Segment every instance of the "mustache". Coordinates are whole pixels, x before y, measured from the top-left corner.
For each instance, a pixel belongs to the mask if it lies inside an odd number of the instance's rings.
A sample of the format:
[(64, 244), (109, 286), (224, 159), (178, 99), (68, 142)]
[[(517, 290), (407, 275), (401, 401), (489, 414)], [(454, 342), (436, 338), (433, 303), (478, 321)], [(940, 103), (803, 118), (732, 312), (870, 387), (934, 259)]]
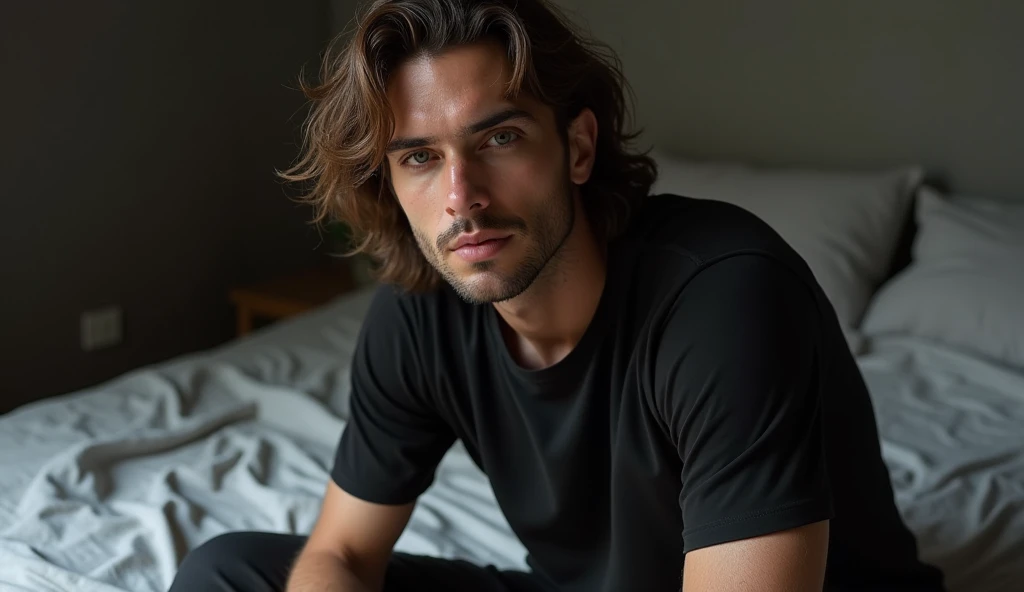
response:
[(514, 231), (526, 231), (526, 221), (516, 217), (503, 217), (489, 213), (485, 213), (473, 218), (458, 218), (453, 221), (452, 225), (437, 237), (436, 244), (438, 250), (442, 251), (461, 234), (466, 233), (485, 230)]

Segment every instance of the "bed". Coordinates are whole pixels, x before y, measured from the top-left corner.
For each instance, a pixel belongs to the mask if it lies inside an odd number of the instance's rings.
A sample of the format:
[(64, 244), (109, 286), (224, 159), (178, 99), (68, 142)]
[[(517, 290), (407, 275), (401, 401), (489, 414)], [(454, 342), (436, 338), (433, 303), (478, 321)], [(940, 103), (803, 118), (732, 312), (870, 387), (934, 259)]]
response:
[[(0, 590), (113, 592), (166, 590), (187, 551), (225, 531), (250, 529), (306, 534), (316, 519), (334, 448), (347, 416), (348, 360), (374, 288), (366, 287), (315, 310), (223, 346), (137, 370), (93, 388), (28, 405), (0, 418)], [(1024, 364), (1005, 352), (982, 352), (905, 324), (929, 310), (915, 303), (910, 313), (888, 314), (916, 298), (902, 289), (905, 271), (862, 302), (842, 303), (851, 320), (849, 337), (871, 392), (899, 509), (919, 539), (921, 558), (944, 569), (950, 591), (989, 592), (1024, 589)], [(444, 457), (435, 482), (420, 501), (396, 548), (403, 551), (461, 558), (505, 567), (524, 567), (525, 551), (502, 517), (486, 479), (458, 444)], [(685, 185), (725, 179), (741, 194), (749, 169), (683, 170), (696, 165), (679, 162), (665, 167), (663, 177), (680, 191), (715, 194), (715, 188)], [(880, 175), (884, 185), (912, 195), (918, 172)], [(787, 176), (776, 191), (790, 200), (796, 187)], [(851, 289), (843, 277), (832, 277), (833, 290)], [(923, 262), (929, 260), (922, 245), (913, 255)], [(758, 177), (759, 188), (780, 181)], [(918, 210), (922, 230), (932, 225)], [(843, 242), (826, 235), (829, 248)], [(822, 278), (833, 272), (815, 269)]]
[[(0, 418), (0, 590), (59, 591), (165, 591), (186, 552), (214, 535), (230, 530), (255, 529), (284, 532), (308, 532), (317, 516), (335, 444), (346, 423), (348, 364), (362, 317), (373, 293), (367, 287), (320, 309), (219, 348), (133, 371), (101, 386), (28, 405)], [(397, 546), (412, 552), (465, 557), (501, 565), (523, 565), (525, 553), (499, 511), (486, 480), (458, 445), (446, 455), (435, 484), (423, 498)]]

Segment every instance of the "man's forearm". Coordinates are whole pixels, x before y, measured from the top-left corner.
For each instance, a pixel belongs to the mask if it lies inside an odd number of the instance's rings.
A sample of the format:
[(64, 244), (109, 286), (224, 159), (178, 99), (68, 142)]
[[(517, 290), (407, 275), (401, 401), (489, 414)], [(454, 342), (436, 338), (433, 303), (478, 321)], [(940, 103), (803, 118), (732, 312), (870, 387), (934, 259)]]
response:
[(288, 580), (286, 592), (378, 592), (359, 579), (338, 556), (321, 552), (303, 552), (299, 557)]

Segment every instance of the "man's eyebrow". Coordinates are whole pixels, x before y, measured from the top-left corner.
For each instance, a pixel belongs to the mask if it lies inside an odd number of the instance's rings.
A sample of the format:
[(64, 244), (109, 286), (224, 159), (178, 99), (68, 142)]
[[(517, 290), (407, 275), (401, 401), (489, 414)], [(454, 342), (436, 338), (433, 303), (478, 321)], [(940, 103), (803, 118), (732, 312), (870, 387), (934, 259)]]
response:
[[(535, 122), (536, 118), (530, 112), (517, 108), (510, 108), (498, 112), (463, 128), (459, 136), (463, 137), (474, 134), (513, 119), (523, 119)], [(386, 153), (426, 146), (436, 142), (438, 138), (432, 137), (423, 137), (419, 138), (396, 138), (387, 144)]]
[(463, 136), (474, 134), (512, 119), (525, 119), (535, 123), (536, 120), (532, 114), (522, 109), (516, 108), (509, 108), (470, 125), (465, 128), (462, 133)]

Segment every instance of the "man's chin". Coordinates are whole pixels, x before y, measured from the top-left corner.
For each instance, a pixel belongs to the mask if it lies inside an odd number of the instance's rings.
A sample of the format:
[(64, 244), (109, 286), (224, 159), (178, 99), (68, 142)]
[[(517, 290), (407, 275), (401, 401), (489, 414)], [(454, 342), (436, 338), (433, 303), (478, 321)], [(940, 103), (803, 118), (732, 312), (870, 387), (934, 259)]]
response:
[(524, 291), (528, 286), (497, 273), (490, 271), (472, 273), (457, 277), (451, 277), (445, 278), (458, 295), (466, 302), (472, 304), (486, 304), (504, 301), (515, 297)]

